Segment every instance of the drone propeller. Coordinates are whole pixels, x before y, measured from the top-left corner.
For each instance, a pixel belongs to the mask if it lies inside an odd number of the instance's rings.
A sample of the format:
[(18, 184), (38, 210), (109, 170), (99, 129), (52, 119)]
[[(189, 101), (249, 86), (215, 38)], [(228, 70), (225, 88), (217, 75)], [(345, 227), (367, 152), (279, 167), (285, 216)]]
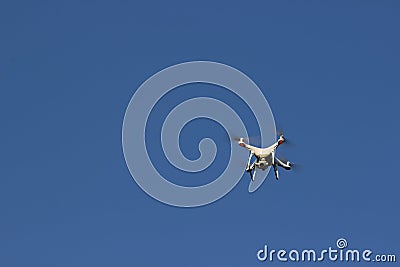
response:
[(302, 167), (302, 165), (297, 163), (294, 163), (290, 161), (284, 156), (283, 157), (280, 153), (280, 155), (277, 155), (278, 159), (285, 163), (290, 162), (290, 166), (292, 170), (297, 171), (299, 171)]
[(233, 142), (239, 142), (241, 139), (241, 137), (244, 141), (249, 142), (249, 138), (244, 137), (232, 136), (230, 134), (230, 140)]
[(241, 137), (235, 135), (229, 135), (231, 142), (239, 142), (242, 137), (243, 141), (249, 144), (254, 145), (259, 145), (261, 140), (260, 136)]
[(297, 172), (302, 171), (302, 165), (298, 163), (296, 163), (290, 162), (290, 166), (293, 171)]
[(284, 139), (284, 143), (288, 145), (293, 145), (293, 142), (285, 136), (284, 137), (283, 131), (278, 130), (280, 131), (277, 132), (278, 136), (282, 136)]
[[(239, 142), (242, 137), (244, 142), (245, 140), (245, 142), (256, 146), (261, 144), (261, 136), (260, 136), (240, 137), (236, 135), (233, 135), (229, 134), (230, 141), (233, 142)], [(285, 136), (284, 136), (283, 132), (279, 130), (280, 131), (277, 131), (278, 136), (283, 136), (285, 145), (289, 145), (291, 146), (295, 144), (289, 139)]]

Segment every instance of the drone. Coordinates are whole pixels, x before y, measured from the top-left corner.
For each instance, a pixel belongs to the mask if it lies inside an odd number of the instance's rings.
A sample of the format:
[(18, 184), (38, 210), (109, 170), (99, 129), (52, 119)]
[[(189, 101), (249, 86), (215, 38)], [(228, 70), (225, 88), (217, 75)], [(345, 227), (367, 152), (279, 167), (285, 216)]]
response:
[[(264, 171), (270, 166), (274, 167), (275, 176), (278, 181), (279, 177), (278, 166), (290, 171), (292, 167), (292, 163), (286, 160), (281, 160), (275, 156), (276, 151), (277, 147), (286, 142), (286, 140), (281, 132), (279, 138), (275, 143), (268, 147), (264, 148), (259, 148), (248, 144), (244, 142), (245, 138), (240, 138), (237, 140), (239, 145), (249, 150), (250, 154), (246, 168), (246, 172), (250, 174), (251, 179), (253, 182), (255, 177), (257, 168)], [(254, 155), (256, 158), (252, 163), (250, 162)]]

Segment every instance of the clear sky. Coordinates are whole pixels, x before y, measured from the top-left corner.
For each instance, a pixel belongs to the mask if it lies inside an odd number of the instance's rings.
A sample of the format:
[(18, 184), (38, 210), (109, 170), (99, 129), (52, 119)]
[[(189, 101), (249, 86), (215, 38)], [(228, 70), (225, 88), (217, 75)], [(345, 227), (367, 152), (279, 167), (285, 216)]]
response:
[[(334, 245), (338, 237), (346, 237), (350, 247), (400, 255), (399, 177), (398, 173), (400, 72), (400, 3), (396, 1), (279, 1), (248, 2), (216, 1), (144, 1), (140, 4), (130, 1), (1, 1), (0, 9), (0, 266), (259, 266), (271, 264), (257, 262), (256, 252), (266, 244), (274, 248), (324, 248)], [(139, 85), (156, 72), (168, 66), (190, 60), (209, 60), (228, 64), (246, 73), (261, 89), (269, 102), (277, 123), (296, 145), (284, 149), (285, 156), (302, 165), (297, 172), (282, 171), (279, 182), (270, 174), (260, 189), (251, 195), (247, 190), (249, 179), (247, 175), (225, 198), (204, 207), (189, 209), (171, 207), (156, 201), (144, 193), (132, 179), (124, 161), (121, 143), (122, 122), (126, 106)], [(193, 145), (190, 130), (206, 136), (214, 129), (204, 121), (190, 126), (182, 136), (183, 149), (190, 158)], [(208, 182), (223, 169), (226, 162), (223, 154), (204, 178), (195, 176), (193, 184)]]

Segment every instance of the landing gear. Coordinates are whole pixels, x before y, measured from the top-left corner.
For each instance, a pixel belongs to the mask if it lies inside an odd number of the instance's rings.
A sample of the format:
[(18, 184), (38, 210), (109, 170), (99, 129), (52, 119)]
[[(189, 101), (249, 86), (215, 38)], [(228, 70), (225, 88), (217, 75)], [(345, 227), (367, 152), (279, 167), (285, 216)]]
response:
[(254, 163), (250, 166), (252, 167), (246, 168), (246, 173), (247, 171), (250, 175), (251, 180), (254, 181), (255, 173), (256, 175), (256, 169)]
[(276, 178), (276, 180), (279, 180), (279, 177), (278, 166), (276, 162), (273, 166)]
[[(246, 172), (249, 172), (251, 180), (254, 181), (255, 174), (256, 174), (255, 166), (254, 162), (250, 167), (251, 158), (252, 158), (254, 154), (252, 151), (249, 156), (248, 163), (247, 162)], [(253, 172), (254, 169), (254, 174)]]

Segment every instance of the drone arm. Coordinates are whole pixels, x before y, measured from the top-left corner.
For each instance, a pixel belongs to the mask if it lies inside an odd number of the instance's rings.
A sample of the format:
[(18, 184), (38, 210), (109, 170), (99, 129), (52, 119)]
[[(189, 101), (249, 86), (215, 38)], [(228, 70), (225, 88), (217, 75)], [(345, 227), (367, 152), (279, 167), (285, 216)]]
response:
[(252, 175), (251, 180), (254, 181), (255, 180), (256, 170), (258, 169), (254, 168), (254, 173)]
[(275, 157), (275, 160), (278, 166), (282, 167), (287, 170), (290, 170), (291, 168), (291, 164), (288, 160), (286, 163), (280, 160), (279, 158)]
[(276, 162), (273, 166), (275, 175), (276, 176), (276, 180), (280, 179), (279, 178), (278, 166)]

